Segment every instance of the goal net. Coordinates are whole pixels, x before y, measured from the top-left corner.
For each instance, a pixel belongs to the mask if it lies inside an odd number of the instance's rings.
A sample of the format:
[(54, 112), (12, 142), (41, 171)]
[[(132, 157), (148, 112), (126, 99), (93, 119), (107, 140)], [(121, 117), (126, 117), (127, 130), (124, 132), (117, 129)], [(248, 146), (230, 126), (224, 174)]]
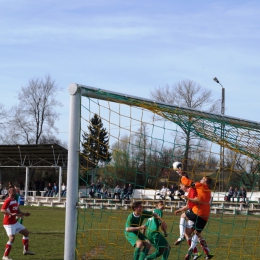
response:
[[(170, 259), (183, 259), (189, 247), (186, 241), (177, 246), (173, 245), (179, 236), (179, 216), (173, 213), (187, 203), (179, 197), (180, 178), (172, 168), (172, 163), (176, 161), (182, 162), (183, 168), (191, 180), (200, 181), (203, 176), (209, 176), (213, 179), (211, 209), (211, 214), (203, 234), (215, 259), (260, 259), (258, 250), (260, 239), (260, 213), (259, 196), (260, 123), (188, 108), (175, 106), (125, 94), (74, 84), (70, 86), (71, 104), (69, 153), (65, 248), (65, 259), (69, 259), (75, 253), (75, 259), (132, 259), (134, 249), (125, 238), (124, 233), (127, 216), (132, 212), (131, 203), (141, 199), (145, 210), (154, 210), (156, 201), (163, 200), (166, 206), (163, 217), (167, 223), (168, 241), (171, 246)], [(230, 187), (232, 187), (233, 195), (228, 197)], [(164, 186), (166, 193), (161, 191)], [(169, 188), (173, 189), (172, 196)], [(198, 243), (198, 250), (202, 251)], [(155, 252), (152, 247), (150, 253)]]

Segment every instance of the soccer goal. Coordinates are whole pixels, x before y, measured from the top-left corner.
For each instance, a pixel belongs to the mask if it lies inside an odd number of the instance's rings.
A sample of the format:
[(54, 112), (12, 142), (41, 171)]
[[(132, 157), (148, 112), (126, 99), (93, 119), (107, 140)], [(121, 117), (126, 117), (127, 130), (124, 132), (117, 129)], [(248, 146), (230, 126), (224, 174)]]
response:
[[(168, 242), (172, 247), (169, 259), (183, 259), (188, 246), (185, 242), (178, 246), (173, 246), (179, 235), (179, 216), (174, 215), (174, 211), (186, 204), (178, 195), (180, 178), (172, 168), (173, 161), (180, 161), (189, 178), (198, 181), (204, 176), (209, 176), (213, 179), (211, 209), (211, 215), (203, 234), (207, 241), (215, 259), (259, 259), (260, 232), (259, 175), (260, 145), (260, 124), (255, 122), (158, 102), (147, 99), (71, 83), (69, 87), (70, 99), (70, 112), (68, 158), (65, 245), (64, 260), (79, 259), (132, 259), (134, 249), (126, 240), (124, 236), (125, 222), (128, 215), (132, 212), (131, 203), (136, 200), (142, 200), (145, 210), (153, 210), (156, 201), (164, 200), (166, 206), (163, 218), (167, 221), (168, 229)], [(162, 187), (167, 191), (162, 194)], [(174, 190), (171, 196), (170, 187)], [(231, 188), (233, 195), (228, 194)]]

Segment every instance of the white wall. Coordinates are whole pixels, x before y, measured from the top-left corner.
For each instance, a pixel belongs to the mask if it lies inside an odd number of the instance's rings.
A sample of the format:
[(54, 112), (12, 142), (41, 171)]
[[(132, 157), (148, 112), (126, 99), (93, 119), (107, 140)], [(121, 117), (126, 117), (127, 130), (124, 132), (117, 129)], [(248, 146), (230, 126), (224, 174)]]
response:
[[(160, 190), (142, 189), (136, 189), (134, 192), (134, 196), (132, 197), (140, 199), (142, 198), (145, 199), (154, 199), (154, 197)], [(212, 192), (213, 200), (224, 200), (224, 196), (228, 194), (224, 192)], [(247, 197), (252, 201), (258, 201), (257, 197), (258, 198), (260, 198), (260, 192), (247, 192)], [(156, 196), (157, 199), (159, 199), (159, 196)]]

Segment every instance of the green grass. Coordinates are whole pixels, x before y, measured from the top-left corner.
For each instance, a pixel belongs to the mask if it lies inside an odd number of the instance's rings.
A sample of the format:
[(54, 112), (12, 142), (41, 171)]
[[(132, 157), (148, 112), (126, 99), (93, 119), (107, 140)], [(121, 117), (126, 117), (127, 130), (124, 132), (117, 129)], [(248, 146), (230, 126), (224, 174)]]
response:
[[(104, 259), (127, 260), (132, 259), (133, 249), (129, 243), (125, 239), (123, 232), (126, 218), (130, 211), (118, 210), (94, 210), (88, 209), (86, 210), (81, 210), (79, 216), (79, 229), (82, 229), (78, 234), (78, 245), (79, 259)], [(215, 255), (214, 259), (246, 259), (250, 260), (255, 259), (260, 259), (259, 247), (260, 245), (260, 221), (259, 217), (253, 216), (231, 215), (211, 215), (211, 218), (203, 233), (213, 254)], [(174, 216), (173, 213), (165, 213), (163, 218), (167, 221), (169, 235), (168, 240), (172, 248), (169, 259), (183, 259), (187, 251), (188, 247), (187, 243), (185, 242), (178, 246), (173, 245), (179, 235), (179, 217)], [(201, 252), (201, 248), (198, 245), (198, 248)]]
[[(20, 208), (24, 212), (30, 212), (32, 216), (24, 218), (23, 225), (30, 231), (29, 240), (29, 249), (37, 254), (33, 256), (23, 256), (22, 251), (22, 234), (17, 234), (11, 250), (10, 257), (15, 260), (25, 260), (23, 259), (38, 260), (40, 259), (45, 260), (60, 260), (64, 259), (64, 251), (65, 209), (60, 208), (38, 207), (31, 207), (25, 206)], [(0, 225), (0, 233), (1, 235), (0, 244), (3, 254), (5, 247), (5, 245), (8, 240), (6, 233), (2, 225)]]
[[(96, 259), (100, 259), (128, 260), (132, 259), (133, 249), (126, 240), (123, 233), (125, 221), (130, 211), (118, 210), (97, 210), (87, 209), (85, 210), (80, 210), (78, 217), (77, 252), (78, 259), (87, 260)], [(226, 259), (230, 260), (234, 259), (244, 259), (253, 260), (260, 259), (259, 246), (260, 248), (260, 218), (255, 216), (227, 215), (212, 215), (206, 228), (203, 232), (203, 236), (206, 238), (210, 248), (215, 255), (214, 259)], [(22, 256), (22, 250), (21, 235), (17, 234), (10, 256), (14, 260), (22, 260), (26, 259), (34, 260), (38, 259), (45, 260), (62, 260), (64, 253), (64, 245), (65, 209), (61, 208), (37, 207), (28, 207), (24, 206), (21, 211), (27, 211), (33, 214), (29, 217), (24, 219), (24, 225), (30, 232), (30, 249), (36, 252), (36, 256)], [(173, 246), (179, 234), (178, 223), (179, 225), (179, 217), (174, 216), (173, 213), (165, 213), (163, 218), (167, 221), (169, 235), (168, 240), (172, 248), (169, 259), (183, 259), (188, 247), (185, 241), (179, 246)], [(0, 229), (1, 238), (0, 243), (3, 252), (8, 239), (4, 229), (1, 224)]]

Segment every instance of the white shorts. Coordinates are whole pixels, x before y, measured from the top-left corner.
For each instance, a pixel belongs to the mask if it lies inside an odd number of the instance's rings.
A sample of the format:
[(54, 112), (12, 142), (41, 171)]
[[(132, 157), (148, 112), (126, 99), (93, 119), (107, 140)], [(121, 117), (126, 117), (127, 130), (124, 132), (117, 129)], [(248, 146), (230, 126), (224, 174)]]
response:
[(18, 222), (14, 224), (4, 225), (4, 227), (8, 236), (13, 235), (14, 235), (25, 229), (25, 227), (21, 224)]
[(186, 228), (192, 228), (194, 226), (194, 222), (190, 220), (188, 220), (186, 224)]

